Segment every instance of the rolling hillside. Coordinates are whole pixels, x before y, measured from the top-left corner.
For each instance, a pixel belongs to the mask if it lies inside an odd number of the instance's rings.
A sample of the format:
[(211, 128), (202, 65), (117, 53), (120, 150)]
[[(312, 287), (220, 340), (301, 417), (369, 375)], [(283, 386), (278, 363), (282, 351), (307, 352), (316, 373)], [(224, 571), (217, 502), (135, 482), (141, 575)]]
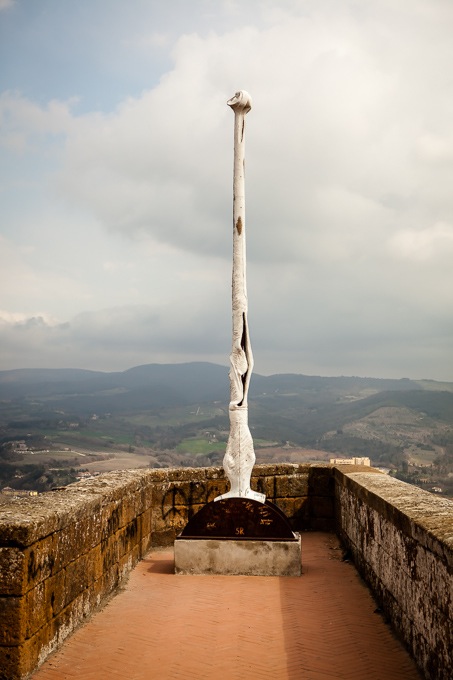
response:
[[(115, 373), (65, 369), (28, 369), (0, 372), (0, 438), (3, 472), (0, 484), (15, 470), (37, 463), (37, 450), (53, 452), (58, 449), (87, 451), (97, 455), (121, 451), (125, 454), (146, 453), (146, 463), (157, 465), (180, 464), (201, 465), (221, 462), (228, 432), (228, 368), (201, 362), (169, 365), (150, 364)], [(265, 376), (253, 374), (250, 392), (249, 419), (256, 447), (269, 446), (301, 447), (325, 453), (371, 457), (374, 464), (388, 466), (409, 479), (416, 466), (422, 470), (442, 468), (448, 487), (453, 440), (453, 384), (430, 381), (393, 380), (351, 377), (322, 377), (290, 374)], [(34, 452), (19, 454), (15, 441)], [(72, 469), (81, 464), (72, 454)]]

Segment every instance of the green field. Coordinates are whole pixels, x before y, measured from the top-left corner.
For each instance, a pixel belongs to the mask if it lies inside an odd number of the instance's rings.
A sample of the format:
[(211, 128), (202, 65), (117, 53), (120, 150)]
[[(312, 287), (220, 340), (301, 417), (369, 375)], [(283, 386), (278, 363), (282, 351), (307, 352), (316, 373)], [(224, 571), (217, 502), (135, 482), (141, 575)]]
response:
[(226, 442), (213, 442), (203, 438), (187, 438), (177, 445), (176, 450), (180, 453), (188, 453), (192, 455), (206, 455), (212, 452), (217, 452), (224, 453), (226, 448)]
[(216, 405), (204, 404), (202, 407), (192, 405), (165, 409), (161, 409), (157, 412), (146, 412), (123, 417), (122, 420), (138, 427), (151, 427), (164, 426), (177, 427), (183, 425), (192, 423), (196, 424), (204, 420), (213, 418), (217, 416), (225, 416), (227, 412), (227, 407), (224, 409)]

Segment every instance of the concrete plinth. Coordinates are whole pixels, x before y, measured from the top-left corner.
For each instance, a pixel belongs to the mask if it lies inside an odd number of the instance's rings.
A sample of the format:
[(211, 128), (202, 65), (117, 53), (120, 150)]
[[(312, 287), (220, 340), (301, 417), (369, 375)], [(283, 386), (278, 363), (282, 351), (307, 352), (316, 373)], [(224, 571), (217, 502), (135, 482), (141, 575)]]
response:
[(178, 538), (174, 545), (176, 574), (199, 574), (210, 575), (214, 574), (229, 575), (270, 576), (301, 576), (301, 540), (299, 534), (295, 534), (297, 540), (291, 541), (246, 540), (190, 539)]

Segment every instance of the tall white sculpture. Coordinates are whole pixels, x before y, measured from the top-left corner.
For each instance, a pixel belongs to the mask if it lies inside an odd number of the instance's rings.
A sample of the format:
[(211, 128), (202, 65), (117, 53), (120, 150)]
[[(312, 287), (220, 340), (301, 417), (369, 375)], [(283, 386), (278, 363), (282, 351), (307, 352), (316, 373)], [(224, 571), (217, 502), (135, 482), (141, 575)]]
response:
[(251, 435), (248, 424), (248, 391), (253, 365), (253, 358), (249, 335), (247, 317), (248, 306), (246, 282), (245, 199), (244, 185), (245, 143), (245, 117), (251, 108), (251, 96), (243, 90), (236, 93), (227, 103), (233, 109), (235, 117), (234, 126), (234, 169), (233, 192), (233, 260), (232, 283), (232, 351), (230, 357), (230, 402), (229, 406), (230, 432), (223, 464), (226, 475), (230, 483), (230, 491), (217, 497), (216, 501), (234, 497), (249, 498), (264, 503), (266, 495), (253, 491), (250, 487), (251, 473), (256, 459)]

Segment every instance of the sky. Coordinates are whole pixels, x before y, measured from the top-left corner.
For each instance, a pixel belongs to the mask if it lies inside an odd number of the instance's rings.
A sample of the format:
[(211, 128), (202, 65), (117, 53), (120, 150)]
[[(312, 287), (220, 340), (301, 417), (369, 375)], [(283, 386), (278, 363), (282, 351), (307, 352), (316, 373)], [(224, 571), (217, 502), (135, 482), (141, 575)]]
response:
[(233, 113), (225, 102), (242, 88), (250, 92), (254, 104), (246, 119), (246, 187), (247, 279), (251, 339), (257, 374), (292, 373), (329, 376), (348, 375), (453, 381), (453, 2), (445, 0), (100, 0), (0, 0), (0, 369), (71, 367), (116, 372), (141, 364), (207, 361), (227, 365), (231, 346), (231, 308)]

